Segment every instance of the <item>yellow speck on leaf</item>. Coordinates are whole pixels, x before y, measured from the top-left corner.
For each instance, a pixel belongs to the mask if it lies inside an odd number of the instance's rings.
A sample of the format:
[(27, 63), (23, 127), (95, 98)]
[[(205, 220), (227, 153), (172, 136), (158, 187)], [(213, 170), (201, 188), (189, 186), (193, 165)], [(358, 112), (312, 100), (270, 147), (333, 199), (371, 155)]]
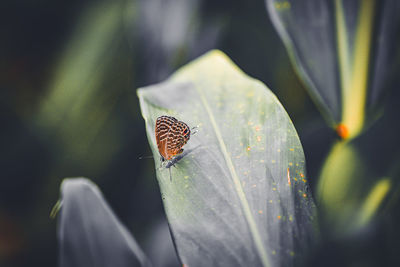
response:
[(258, 126), (255, 126), (255, 130), (256, 132), (260, 131), (261, 127), (260, 129), (260, 126), (256, 125)]
[(291, 151), (294, 151), (294, 149), (292, 148), (288, 149)]
[(277, 218), (278, 219), (280, 220), (282, 218), (281, 215), (278, 215)]
[(258, 211), (259, 214), (263, 214), (263, 211), (261, 210)]
[(257, 136), (257, 141), (260, 142), (261, 140), (261, 136)]
[(290, 161), (289, 166), (293, 166), (293, 163), (291, 162)]
[(303, 197), (306, 198), (307, 196), (307, 194), (303, 193)]
[(251, 149), (249, 145), (246, 149), (248, 151), (252, 150)]
[(290, 2), (286, 1), (281, 1), (283, 2), (275, 2), (275, 8), (278, 9), (289, 9), (291, 6)]

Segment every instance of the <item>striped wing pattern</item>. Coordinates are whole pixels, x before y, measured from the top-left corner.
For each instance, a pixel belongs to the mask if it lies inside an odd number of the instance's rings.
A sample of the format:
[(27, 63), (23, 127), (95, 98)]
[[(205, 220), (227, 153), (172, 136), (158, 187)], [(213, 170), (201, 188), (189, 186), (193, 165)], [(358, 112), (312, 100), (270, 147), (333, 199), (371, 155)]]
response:
[(155, 132), (156, 140), (159, 152), (163, 160), (171, 160), (174, 156), (183, 152), (182, 148), (187, 142), (190, 138), (190, 129), (186, 123), (179, 121), (175, 118), (170, 116), (159, 116), (156, 121)]

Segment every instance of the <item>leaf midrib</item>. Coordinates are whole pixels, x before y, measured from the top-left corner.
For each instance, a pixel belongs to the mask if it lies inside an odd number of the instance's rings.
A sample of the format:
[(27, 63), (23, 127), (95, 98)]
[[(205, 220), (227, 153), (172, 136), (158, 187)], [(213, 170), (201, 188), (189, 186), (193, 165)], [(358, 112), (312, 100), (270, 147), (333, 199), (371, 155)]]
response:
[(242, 206), (246, 220), (250, 229), (250, 232), (255, 243), (256, 248), (259, 254), (261, 260), (264, 267), (268, 267), (271, 266), (270, 262), (262, 241), (255, 221), (251, 212), (250, 207), (247, 200), (239, 179), (228, 152), (220, 131), (213, 114), (204, 94), (198, 87), (199, 86), (194, 86), (200, 97), (201, 101), (204, 106), (209, 117), (223, 155), (227, 165), (233, 181), (234, 185)]

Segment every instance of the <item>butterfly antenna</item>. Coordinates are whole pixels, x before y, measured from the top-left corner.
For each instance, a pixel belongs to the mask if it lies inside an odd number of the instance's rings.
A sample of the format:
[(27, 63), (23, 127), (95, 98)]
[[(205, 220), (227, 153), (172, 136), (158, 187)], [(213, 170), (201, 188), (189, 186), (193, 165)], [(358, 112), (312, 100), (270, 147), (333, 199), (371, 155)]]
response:
[(153, 156), (140, 156), (137, 158), (141, 160), (142, 159), (154, 158), (153, 157)]

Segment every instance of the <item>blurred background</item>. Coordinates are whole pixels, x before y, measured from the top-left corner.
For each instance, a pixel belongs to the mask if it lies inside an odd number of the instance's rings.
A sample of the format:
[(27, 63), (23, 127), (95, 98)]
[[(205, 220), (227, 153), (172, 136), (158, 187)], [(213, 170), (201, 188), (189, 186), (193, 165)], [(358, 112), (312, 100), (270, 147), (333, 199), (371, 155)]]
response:
[[(309, 177), (312, 188), (325, 155), (336, 137), (334, 131), (328, 128), (293, 70), (284, 47), (271, 23), (263, 0), (250, 1), (170, 0), (138, 0), (34, 1), (3, 1), (1, 10), (0, 75), (1, 174), (0, 199), (0, 266), (57, 266), (56, 220), (49, 219), (50, 211), (58, 199), (60, 182), (66, 177), (85, 176), (97, 183), (117, 215), (151, 256), (152, 241), (156, 240), (164, 217), (160, 194), (155, 176), (153, 159), (139, 159), (139, 157), (151, 155), (136, 93), (137, 88), (163, 81), (178, 68), (211, 49), (221, 49), (246, 73), (264, 82), (278, 97), (293, 121), (305, 149)], [(386, 140), (383, 144), (376, 145), (371, 162), (377, 166), (377, 173), (387, 168), (375, 153), (388, 153), (391, 158), (399, 158), (397, 92), (390, 91), (391, 97), (386, 100), (391, 115), (376, 126), (372, 136), (365, 137), (367, 143), (376, 144), (376, 138)], [(396, 77), (392, 84), (399, 85)]]

